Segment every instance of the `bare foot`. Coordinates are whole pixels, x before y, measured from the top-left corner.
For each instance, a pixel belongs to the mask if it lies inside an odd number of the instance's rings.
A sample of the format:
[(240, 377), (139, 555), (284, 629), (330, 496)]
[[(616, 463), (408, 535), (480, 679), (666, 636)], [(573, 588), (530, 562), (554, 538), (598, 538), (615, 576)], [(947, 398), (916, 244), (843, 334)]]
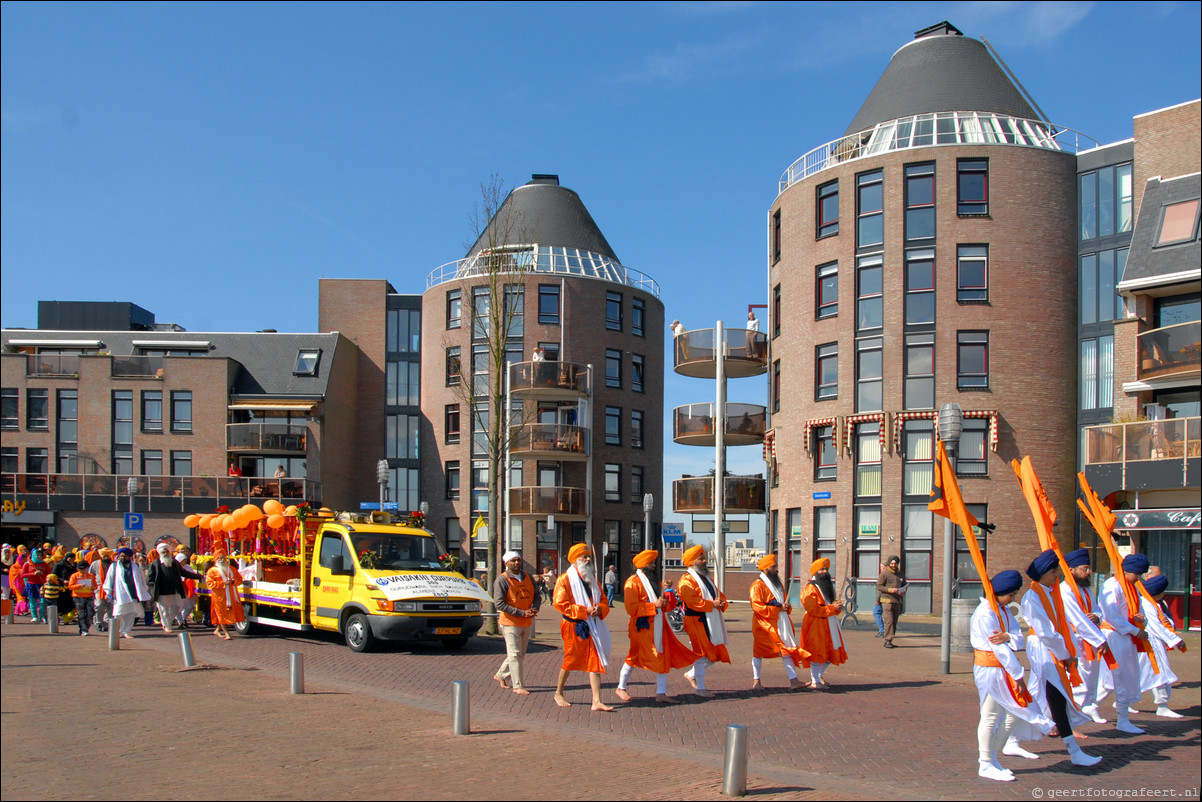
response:
[(761, 680), (757, 679), (753, 681), (752, 690), (763, 690), (763, 686)]
[(666, 694), (657, 694), (655, 698), (656, 698), (656, 702), (662, 705), (675, 705), (679, 703), (673, 700)]
[(1078, 739), (1088, 739), (1090, 736), (1084, 734), (1079, 731), (1073, 730), (1073, 736)]
[(599, 701), (594, 701), (591, 706), (591, 710), (595, 712), (610, 712), (614, 710), (614, 707), (606, 705)]
[(615, 695), (621, 700), (625, 702), (632, 701), (632, 697), (626, 690), (618, 687), (615, 691)]
[(498, 683), (502, 689), (508, 689), (511, 687), (507, 681), (499, 675), (494, 675), (493, 679), (494, 678)]
[(694, 694), (703, 698), (711, 698), (715, 696), (714, 692), (707, 689), (697, 689)]
[(822, 690), (823, 686), (813, 682), (811, 682), (804, 687), (814, 690)]
[(514, 688), (513, 693), (520, 695), (530, 695), (530, 692), (524, 688)]
[(695, 677), (690, 675), (686, 673), (684, 677), (689, 684), (696, 690), (697, 689), (697, 685)]
[(557, 705), (562, 708), (566, 708), (572, 706), (561, 693), (556, 693), (553, 698)]
[(122, 633), (121, 637), (127, 639), (133, 639), (134, 635), (127, 633)]

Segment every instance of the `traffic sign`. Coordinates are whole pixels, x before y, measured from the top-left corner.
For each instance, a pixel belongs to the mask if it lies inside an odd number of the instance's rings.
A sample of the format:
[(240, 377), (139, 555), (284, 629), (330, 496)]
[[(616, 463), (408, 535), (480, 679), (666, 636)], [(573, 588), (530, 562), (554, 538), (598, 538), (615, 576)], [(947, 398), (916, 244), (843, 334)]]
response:
[(127, 531), (143, 531), (143, 514), (137, 513), (125, 513), (124, 529)]

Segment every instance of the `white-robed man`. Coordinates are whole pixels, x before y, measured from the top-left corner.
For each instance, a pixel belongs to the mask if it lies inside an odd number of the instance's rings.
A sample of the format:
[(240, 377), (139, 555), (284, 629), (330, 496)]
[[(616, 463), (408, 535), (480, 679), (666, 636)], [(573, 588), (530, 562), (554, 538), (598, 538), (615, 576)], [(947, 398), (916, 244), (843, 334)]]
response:
[(712, 697), (713, 693), (706, 688), (705, 673), (709, 666), (719, 662), (731, 663), (727, 645), (727, 630), (723, 614), (730, 604), (723, 593), (718, 590), (709, 578), (708, 559), (705, 548), (700, 545), (695, 545), (683, 553), (682, 561), (688, 570), (678, 581), (678, 593), (684, 608), (684, 629), (689, 635), (693, 650), (698, 656), (692, 668), (684, 675), (700, 697)]
[(1098, 723), (1106, 723), (1098, 710), (1099, 681), (1104, 657), (1108, 650), (1104, 633), (1100, 630), (1101, 618), (1096, 609), (1097, 605), (1088, 588), (1088, 580), (1092, 573), (1092, 568), (1088, 549), (1078, 549), (1063, 555), (1075, 582), (1075, 587), (1066, 577), (1059, 587), (1064, 609), (1070, 624), (1076, 653), (1078, 657), (1078, 668), (1082, 683), (1073, 689), (1074, 700), (1082, 713)]
[(571, 566), (556, 581), (553, 597), (553, 607), (563, 616), (560, 625), (564, 649), (564, 656), (554, 698), (559, 707), (569, 707), (564, 691), (570, 671), (586, 671), (589, 675), (593, 711), (612, 711), (613, 707), (602, 703), (600, 691), (600, 675), (606, 672), (612, 637), (604, 620), (610, 609), (604, 594), (601, 590), (592, 560), (592, 549), (588, 544), (577, 543), (567, 552)]
[(133, 550), (126, 547), (117, 550), (117, 558), (107, 572), (104, 586), (104, 590), (112, 604), (112, 620), (118, 624), (121, 637), (129, 639), (133, 637), (131, 630), (137, 620), (144, 612), (143, 603), (150, 600), (145, 574), (141, 566), (133, 562)]
[[(1053, 720), (1074, 765), (1089, 766), (1097, 764), (1102, 758), (1085, 753), (1075, 741), (1069, 711), (1073, 711), (1083, 722), (1086, 718), (1074, 706), (1069, 676), (1074, 670), (1076, 661), (1067, 619), (1057, 588), (1061, 575), (1058, 558), (1054, 550), (1048, 549), (1035, 558), (1025, 573), (1032, 579), (1032, 586), (1022, 598), (1020, 611), (1030, 628), (1026, 649), (1031, 670), (1031, 693), (1046, 715)], [(1017, 749), (1006, 753), (1034, 758), (1039, 756)]]
[(1147, 577), (1141, 583), (1149, 597), (1141, 596), (1141, 607), (1147, 623), (1148, 639), (1157, 662), (1159, 674), (1152, 669), (1151, 661), (1146, 654), (1139, 654), (1141, 691), (1150, 691), (1157, 706), (1156, 715), (1169, 718), (1183, 718), (1169, 707), (1171, 687), (1178, 679), (1170, 667), (1168, 651), (1175, 648), (1185, 652), (1185, 642), (1178, 636), (1171, 618), (1161, 605), (1168, 583), (1168, 578), (1163, 575)]
[[(1105, 624), (1104, 629), (1109, 647), (1118, 665), (1110, 674), (1116, 697), (1115, 705), (1118, 717), (1116, 730), (1132, 734), (1142, 734), (1144, 730), (1130, 723), (1129, 712), (1141, 697), (1137, 641), (1147, 642), (1148, 636), (1144, 628), (1146, 619), (1138, 609), (1130, 610), (1122, 584), (1115, 575), (1106, 579), (1099, 597), (1099, 611)], [(1132, 554), (1123, 558), (1120, 568), (1126, 580), (1133, 584), (1148, 570), (1150, 560), (1143, 554)]]
[(1035, 740), (1050, 732), (1054, 725), (1033, 703), (1023, 704), (1019, 700), (1026, 695), (1024, 676), (1025, 670), (1015, 652), (1024, 648), (1025, 642), (1018, 622), (1006, 609), (1022, 586), (1022, 575), (1016, 569), (998, 572), (990, 581), (1001, 615), (1001, 621), (988, 601), (982, 598), (970, 621), (970, 637), (974, 652), (974, 680), (978, 689), (981, 715), (977, 733), (979, 756), (978, 776), (992, 780), (1005, 782), (1014, 781), (1015, 775), (998, 762), (998, 752), (1008, 740)]
[(676, 704), (667, 696), (667, 680), (671, 668), (687, 668), (695, 662), (696, 654), (677, 640), (666, 620), (667, 600), (660, 594), (659, 578), (653, 567), (658, 556), (656, 550), (644, 550), (634, 557), (635, 574), (628, 579), (624, 587), (624, 604), (629, 617), (629, 649), (620, 673), (616, 694), (622, 701), (631, 701), (632, 697), (627, 690), (629, 681), (636, 667), (644, 668), (656, 675), (656, 701), (661, 704)]

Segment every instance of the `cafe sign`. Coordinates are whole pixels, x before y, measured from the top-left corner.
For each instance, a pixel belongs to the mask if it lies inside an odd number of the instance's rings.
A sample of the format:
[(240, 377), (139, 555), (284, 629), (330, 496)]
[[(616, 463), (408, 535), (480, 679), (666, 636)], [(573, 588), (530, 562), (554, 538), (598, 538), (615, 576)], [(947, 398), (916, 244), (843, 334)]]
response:
[(1149, 510), (1117, 510), (1116, 515), (1115, 530), (1180, 529), (1196, 529), (1202, 526), (1202, 512), (1198, 509), (1151, 509)]

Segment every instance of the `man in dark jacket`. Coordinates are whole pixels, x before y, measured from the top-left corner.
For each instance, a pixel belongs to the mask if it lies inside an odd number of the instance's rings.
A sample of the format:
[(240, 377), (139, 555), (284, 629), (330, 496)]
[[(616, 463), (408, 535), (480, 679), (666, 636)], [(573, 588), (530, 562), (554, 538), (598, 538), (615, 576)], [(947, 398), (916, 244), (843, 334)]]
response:
[(902, 610), (902, 600), (907, 582), (899, 573), (900, 565), (900, 558), (892, 555), (878, 578), (876, 585), (878, 600), (881, 605), (885, 631), (885, 648), (896, 648), (893, 642), (897, 622)]
[(164, 632), (173, 632), (172, 624), (182, 608), (186, 592), (184, 576), (199, 580), (201, 575), (174, 559), (169, 544), (163, 543), (156, 546), (158, 558), (152, 561), (148, 568), (147, 583), (151, 598), (158, 608), (161, 626)]

